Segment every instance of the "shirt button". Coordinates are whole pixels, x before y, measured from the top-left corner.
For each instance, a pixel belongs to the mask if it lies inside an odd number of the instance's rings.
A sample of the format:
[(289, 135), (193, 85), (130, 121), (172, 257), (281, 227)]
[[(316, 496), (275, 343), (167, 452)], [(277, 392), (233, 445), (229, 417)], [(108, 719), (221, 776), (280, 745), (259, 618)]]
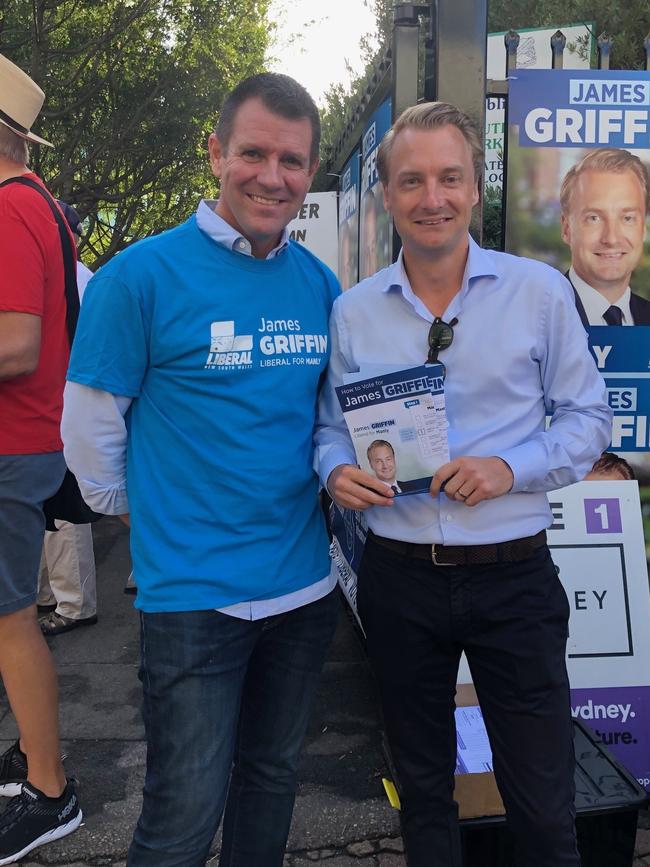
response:
[(524, 486), (523, 489), (524, 491), (528, 491), (529, 490), (529, 486)]
[(447, 522), (449, 522), (453, 520), (453, 518), (451, 514), (447, 514), (446, 517)]
[(240, 249), (244, 249), (246, 246), (246, 241), (242, 239), (240, 239), (238, 243), (238, 245)]

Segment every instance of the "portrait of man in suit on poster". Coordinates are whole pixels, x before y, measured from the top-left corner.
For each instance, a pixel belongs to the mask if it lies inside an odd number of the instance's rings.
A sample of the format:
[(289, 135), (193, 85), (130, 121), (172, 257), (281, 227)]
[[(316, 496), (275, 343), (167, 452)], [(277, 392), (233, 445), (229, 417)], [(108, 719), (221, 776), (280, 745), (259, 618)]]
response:
[(624, 149), (604, 148), (591, 151), (567, 172), (562, 182), (560, 194), (562, 239), (571, 249), (571, 265), (567, 275), (574, 289), (576, 305), (584, 325), (650, 325), (650, 301), (632, 291), (633, 273), (641, 260), (646, 233), (649, 179), (646, 167), (637, 156)]

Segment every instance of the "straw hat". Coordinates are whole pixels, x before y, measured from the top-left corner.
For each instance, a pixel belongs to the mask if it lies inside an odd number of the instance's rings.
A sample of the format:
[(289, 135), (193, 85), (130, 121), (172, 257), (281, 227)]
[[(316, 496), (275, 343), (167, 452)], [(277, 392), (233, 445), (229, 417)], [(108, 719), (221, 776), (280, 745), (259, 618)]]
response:
[(28, 141), (53, 147), (51, 143), (31, 132), (30, 128), (36, 119), (44, 101), (44, 93), (32, 79), (18, 67), (0, 53), (0, 123), (12, 130), (15, 134)]

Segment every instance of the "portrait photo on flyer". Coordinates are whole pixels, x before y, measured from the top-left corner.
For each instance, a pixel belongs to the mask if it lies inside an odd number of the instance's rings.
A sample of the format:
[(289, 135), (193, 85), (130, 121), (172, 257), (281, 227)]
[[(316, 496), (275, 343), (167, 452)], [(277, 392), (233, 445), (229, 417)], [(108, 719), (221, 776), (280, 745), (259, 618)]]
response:
[(358, 380), (336, 388), (337, 395), (354, 447), (359, 467), (374, 475), (391, 489), (396, 496), (427, 491), (433, 475), (440, 466), (449, 460), (449, 453), (443, 379), (441, 365), (431, 365), (402, 370)]

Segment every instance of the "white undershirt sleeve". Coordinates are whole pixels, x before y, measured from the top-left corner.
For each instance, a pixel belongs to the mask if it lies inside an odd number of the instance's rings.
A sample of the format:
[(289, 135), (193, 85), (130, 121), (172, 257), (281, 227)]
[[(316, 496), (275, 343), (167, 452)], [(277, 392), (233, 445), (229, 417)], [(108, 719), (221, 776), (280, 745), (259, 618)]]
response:
[(131, 398), (116, 395), (73, 382), (67, 382), (64, 391), (64, 406), (61, 428), (66, 464), (77, 479), (81, 493), (88, 504), (93, 510), (103, 514), (114, 515), (127, 514), (129, 510), (126, 488), (126, 455), (127, 433), (124, 417), (131, 404)]

